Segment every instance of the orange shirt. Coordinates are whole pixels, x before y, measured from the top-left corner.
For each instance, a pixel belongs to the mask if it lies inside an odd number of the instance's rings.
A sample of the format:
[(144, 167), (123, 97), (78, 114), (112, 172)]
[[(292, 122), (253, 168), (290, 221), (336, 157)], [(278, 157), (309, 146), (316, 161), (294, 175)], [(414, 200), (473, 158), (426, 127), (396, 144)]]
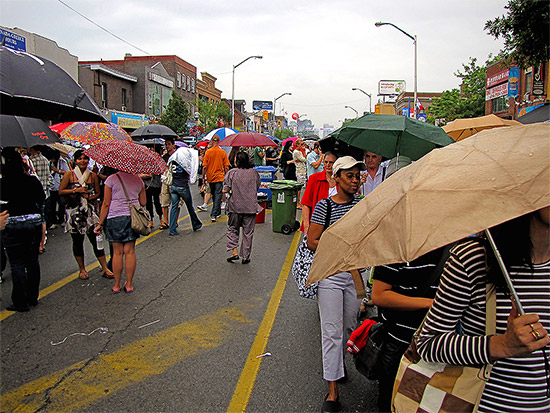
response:
[(206, 167), (206, 180), (210, 183), (219, 182), (223, 181), (225, 174), (225, 169), (228, 168), (230, 164), (226, 152), (222, 149), (218, 147), (212, 147), (205, 152), (203, 163), (203, 167)]

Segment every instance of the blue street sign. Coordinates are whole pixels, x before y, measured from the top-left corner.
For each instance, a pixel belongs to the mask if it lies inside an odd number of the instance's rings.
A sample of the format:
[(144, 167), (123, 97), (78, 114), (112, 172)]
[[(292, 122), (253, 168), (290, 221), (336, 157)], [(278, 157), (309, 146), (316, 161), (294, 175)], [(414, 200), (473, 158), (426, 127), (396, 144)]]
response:
[(253, 110), (273, 110), (273, 102), (271, 101), (253, 101)]
[(6, 47), (10, 48), (14, 50), (26, 52), (26, 40), (24, 36), (1, 29), (0, 30), (0, 44), (2, 44)]

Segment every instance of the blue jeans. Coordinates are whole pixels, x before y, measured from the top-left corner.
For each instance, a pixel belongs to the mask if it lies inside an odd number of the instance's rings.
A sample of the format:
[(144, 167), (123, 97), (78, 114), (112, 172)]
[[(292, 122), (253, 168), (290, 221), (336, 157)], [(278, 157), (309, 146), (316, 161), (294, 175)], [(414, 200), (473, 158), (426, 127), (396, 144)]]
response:
[(8, 224), (2, 232), (2, 243), (6, 250), (9, 260), (11, 268), (12, 284), (12, 297), (13, 306), (19, 309), (28, 308), (29, 305), (36, 305), (39, 293), (40, 273), (40, 267), (38, 258), (40, 241), (42, 236), (42, 222), (20, 222), (22, 223)]
[(194, 209), (193, 204), (191, 193), (189, 186), (183, 187), (177, 187), (172, 185), (170, 189), (171, 193), (171, 207), (169, 221), (169, 234), (174, 235), (178, 233), (176, 229), (176, 225), (178, 216), (178, 205), (181, 197), (184, 201), (186, 206), (191, 220), (193, 230), (195, 231), (202, 227), (202, 223), (198, 217)]
[(223, 181), (217, 182), (209, 183), (213, 200), (213, 206), (211, 212), (211, 217), (214, 218), (221, 215), (222, 190), (223, 188)]

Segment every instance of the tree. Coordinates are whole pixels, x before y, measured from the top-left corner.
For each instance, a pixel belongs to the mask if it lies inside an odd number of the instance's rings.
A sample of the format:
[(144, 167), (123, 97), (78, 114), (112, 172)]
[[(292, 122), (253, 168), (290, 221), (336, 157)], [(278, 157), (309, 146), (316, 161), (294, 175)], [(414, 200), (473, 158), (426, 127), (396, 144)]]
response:
[(218, 122), (222, 121), (225, 124), (231, 124), (231, 114), (228, 105), (224, 102), (205, 102), (202, 100), (198, 100), (198, 109), (200, 116), (199, 118), (204, 128), (209, 131), (218, 127)]
[(291, 129), (285, 128), (283, 129), (278, 129), (274, 131), (274, 136), (279, 139), (282, 140), (283, 140), (294, 135), (294, 133)]
[(506, 15), (487, 21), (484, 28), (488, 33), (496, 38), (502, 37), (504, 41), (504, 47), (503, 51), (508, 64), (514, 62), (523, 68), (535, 65), (550, 60), (550, 6), (548, 0), (510, 0), (505, 7), (508, 11)]
[(168, 127), (181, 136), (188, 136), (189, 128), (187, 124), (191, 114), (189, 106), (183, 99), (182, 96), (173, 91), (171, 98), (167, 107), (162, 114), (161, 119), (159, 123)]

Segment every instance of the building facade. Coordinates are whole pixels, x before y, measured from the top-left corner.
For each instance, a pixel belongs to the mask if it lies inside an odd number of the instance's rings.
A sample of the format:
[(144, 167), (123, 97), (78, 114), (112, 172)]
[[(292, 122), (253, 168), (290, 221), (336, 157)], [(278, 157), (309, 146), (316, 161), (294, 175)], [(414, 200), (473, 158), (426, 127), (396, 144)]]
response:
[(500, 117), (508, 119), (516, 119), (528, 113), (532, 110), (542, 105), (549, 100), (548, 92), (549, 88), (549, 62), (541, 63), (537, 65), (522, 69), (512, 64), (511, 67), (507, 67), (503, 62), (497, 62), (487, 67), (486, 84), (486, 95), (485, 114), (494, 114)]
[(422, 113), (427, 113), (428, 109), (433, 102), (433, 98), (440, 98), (443, 93), (437, 92), (417, 92), (417, 98), (420, 104), (416, 111), (414, 109), (414, 92), (404, 92), (399, 94), (395, 103), (395, 109), (397, 115), (402, 115), (409, 116), (409, 113), (413, 112)]
[(196, 79), (196, 92), (197, 100), (201, 100), (205, 102), (219, 103), (221, 101), (221, 97), (222, 91), (216, 88), (215, 85), (217, 78), (213, 76), (206, 72), (201, 72), (201, 79)]

